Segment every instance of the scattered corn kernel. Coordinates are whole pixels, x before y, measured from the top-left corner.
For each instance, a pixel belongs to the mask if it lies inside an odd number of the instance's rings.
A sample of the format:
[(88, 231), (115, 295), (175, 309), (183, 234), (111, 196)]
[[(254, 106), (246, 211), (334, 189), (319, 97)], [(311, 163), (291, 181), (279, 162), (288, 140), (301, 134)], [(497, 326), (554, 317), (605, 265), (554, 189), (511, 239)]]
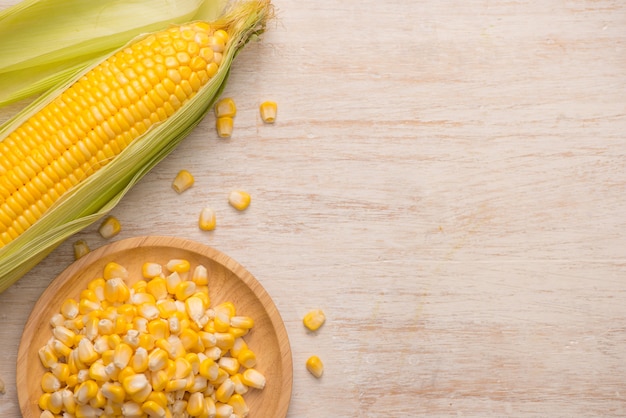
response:
[(320, 309), (316, 309), (310, 311), (304, 316), (303, 321), (304, 326), (311, 331), (315, 331), (321, 327), (324, 323), (326, 318), (324, 312)]
[(178, 171), (178, 173), (172, 183), (172, 188), (179, 194), (187, 190), (192, 187), (195, 181), (193, 175), (189, 171), (185, 170)]
[(228, 199), (229, 204), (238, 210), (242, 211), (246, 209), (249, 205), (251, 201), (251, 196), (247, 192), (239, 190), (235, 190), (230, 193)]
[(75, 259), (78, 260), (79, 259), (90, 252), (90, 248), (85, 240), (79, 240), (75, 242), (74, 242), (73, 246), (74, 254)]
[(115, 236), (121, 232), (121, 225), (118, 219), (113, 216), (109, 216), (102, 222), (98, 230), (101, 236), (105, 239), (109, 239)]
[(277, 115), (277, 104), (272, 101), (266, 101), (260, 104), (260, 114), (263, 122), (268, 123), (274, 123)]
[(236, 106), (234, 100), (231, 98), (223, 98), (218, 101), (215, 106), (215, 116), (218, 118), (223, 117), (227, 117), (234, 118), (236, 115)]
[(204, 207), (200, 213), (199, 218), (198, 224), (200, 229), (207, 231), (214, 230), (216, 226), (216, 215), (213, 209), (209, 207)]
[(309, 357), (306, 362), (306, 367), (309, 372), (318, 379), (322, 376), (324, 369), (323, 363), (319, 357), (314, 355), (314, 356)]
[(216, 119), (216, 128), (219, 138), (230, 138), (232, 135), (234, 123), (233, 118), (227, 116), (223, 116)]

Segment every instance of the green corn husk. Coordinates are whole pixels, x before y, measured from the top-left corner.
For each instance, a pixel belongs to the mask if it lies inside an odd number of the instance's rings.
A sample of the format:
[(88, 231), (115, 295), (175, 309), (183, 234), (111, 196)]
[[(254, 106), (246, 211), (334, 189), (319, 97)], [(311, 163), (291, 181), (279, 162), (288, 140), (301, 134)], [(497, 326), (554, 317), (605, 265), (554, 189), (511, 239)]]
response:
[[(213, 78), (187, 103), (164, 122), (151, 128), (141, 137), (135, 140), (108, 164), (66, 193), (33, 225), (18, 237), (0, 249), (0, 292), (5, 290), (44, 258), (67, 238), (105, 216), (142, 177), (177, 146), (183, 138), (189, 134), (211, 108), (225, 86), (233, 60), (248, 41), (264, 31), (266, 22), (273, 12), (270, 0), (243, 0), (234, 4), (222, 17), (211, 23), (212, 26), (229, 25), (230, 41), (223, 55), (222, 63)], [(0, 127), (0, 142), (10, 132), (47, 104), (75, 80), (71, 80), (66, 85), (45, 94)]]
[(74, 0), (25, 0), (0, 12), (0, 107), (45, 91), (69, 79), (140, 34), (160, 30), (173, 23), (182, 23), (194, 20), (214, 21), (223, 11), (227, 0), (100, 0), (96, 1)]

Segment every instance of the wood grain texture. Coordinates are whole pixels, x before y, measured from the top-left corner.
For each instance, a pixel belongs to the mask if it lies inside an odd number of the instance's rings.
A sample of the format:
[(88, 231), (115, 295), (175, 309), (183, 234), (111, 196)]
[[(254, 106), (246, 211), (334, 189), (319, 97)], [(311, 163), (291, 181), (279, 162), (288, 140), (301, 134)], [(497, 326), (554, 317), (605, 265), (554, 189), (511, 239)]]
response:
[[(302, 2), (275, 0), (278, 15), (261, 43), (250, 43), (236, 61), (225, 94), (235, 99), (238, 110), (232, 139), (218, 140), (210, 114), (188, 138), (134, 188), (114, 211), (124, 228), (115, 240), (142, 235), (182, 236), (211, 245), (242, 263), (272, 296), (287, 326), (294, 359), (294, 386), (288, 417), (605, 417), (626, 416), (626, 51), (626, 3), (617, 0), (399, 1)], [(25, 321), (36, 301), (50, 281), (72, 262), (71, 239), (0, 297), (0, 373), (8, 389), (0, 398), (0, 417), (19, 417), (15, 380), (18, 345)], [(315, 333), (306, 332), (300, 319), (311, 307), (325, 310), (328, 322)], [(215, 207), (218, 229), (207, 233), (196, 228), (197, 214), (205, 204)], [(228, 192), (239, 187), (252, 195), (252, 205), (243, 213), (227, 205)], [(194, 173), (196, 185), (180, 196), (169, 185), (182, 167)], [(263, 125), (256, 109), (263, 100), (274, 100), (280, 105), (275, 125)], [(310, 354), (318, 354), (325, 363), (325, 375), (317, 381), (303, 366)], [(77, 235), (95, 248), (104, 244), (94, 226)], [(0, 114), (3, 120), (20, 107), (14, 105)]]

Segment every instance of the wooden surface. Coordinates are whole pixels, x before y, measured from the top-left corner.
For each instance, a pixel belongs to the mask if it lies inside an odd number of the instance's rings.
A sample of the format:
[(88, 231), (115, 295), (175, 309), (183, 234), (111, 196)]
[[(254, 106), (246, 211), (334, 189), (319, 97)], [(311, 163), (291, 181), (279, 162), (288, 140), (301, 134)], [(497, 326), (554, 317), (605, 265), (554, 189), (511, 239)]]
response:
[(68, 267), (47, 288), (34, 307), (25, 326), (18, 352), (17, 363), (21, 366), (16, 371), (16, 386), (23, 418), (39, 418), (41, 411), (37, 403), (42, 394), (41, 377), (45, 371), (38, 354), (38, 349), (46, 344), (52, 335), (48, 320), (58, 312), (60, 303), (69, 298), (79, 301), (81, 293), (94, 278), (101, 277), (107, 263), (114, 261), (127, 268), (129, 275), (127, 282), (129, 286), (137, 282), (142, 276), (142, 266), (146, 261), (155, 262), (165, 266), (170, 259), (184, 259), (190, 262), (192, 271), (199, 265), (206, 267), (210, 275), (209, 294), (212, 306), (231, 301), (237, 309), (237, 314), (254, 318), (255, 326), (245, 337), (245, 342), (256, 352), (257, 368), (266, 378), (266, 386), (261, 390), (249, 390), (245, 398), (251, 412), (249, 418), (270, 416), (280, 418), (286, 417), (292, 388), (293, 374), (292, 356), (286, 330), (280, 314), (271, 298), (256, 279), (235, 260), (213, 248), (197, 242), (173, 237), (136, 237), (114, 242), (90, 253)]
[[(250, 44), (235, 64), (226, 93), (239, 105), (232, 139), (217, 139), (212, 114), (112, 212), (122, 221), (123, 231), (115, 240), (149, 234), (187, 237), (209, 244), (239, 261), (258, 279), (273, 298), (287, 326), (294, 359), (294, 387), (288, 417), (617, 417), (626, 414), (626, 3), (617, 0), (323, 1), (311, 2), (276, 0), (277, 15), (262, 43)], [(18, 344), (26, 318), (48, 283), (73, 261), (71, 239), (0, 297), (0, 373), (8, 389), (0, 398), (0, 417), (18, 417), (15, 375)], [(201, 232), (196, 225), (197, 214), (206, 203), (216, 208), (219, 224), (214, 232)], [(327, 323), (316, 334), (305, 331), (300, 319), (311, 308), (323, 308)], [(196, 176), (196, 186), (179, 196), (169, 187), (173, 177), (183, 167)], [(227, 194), (238, 187), (251, 193), (253, 202), (242, 214), (227, 206)], [(261, 124), (257, 104), (269, 99), (279, 102), (278, 120), (272, 127)], [(307, 356), (317, 353), (325, 363), (325, 375), (317, 381), (304, 369)], [(77, 235), (95, 248), (104, 244), (94, 226)], [(13, 106), (1, 113), (4, 119), (19, 107)]]

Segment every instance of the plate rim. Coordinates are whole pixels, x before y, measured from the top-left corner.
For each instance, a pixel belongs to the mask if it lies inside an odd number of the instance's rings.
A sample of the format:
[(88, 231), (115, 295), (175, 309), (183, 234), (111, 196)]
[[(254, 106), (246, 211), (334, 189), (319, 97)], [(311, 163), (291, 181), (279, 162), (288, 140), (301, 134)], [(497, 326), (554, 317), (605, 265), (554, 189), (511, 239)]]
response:
[(279, 410), (275, 411), (276, 418), (283, 418), (287, 416), (293, 389), (293, 356), (288, 335), (284, 321), (274, 301), (259, 280), (246, 268), (232, 257), (214, 247), (198, 241), (177, 236), (149, 235), (126, 238), (105, 244), (74, 261), (51, 280), (33, 305), (23, 328), (16, 359), (16, 383), (19, 408), (24, 418), (37, 418), (31, 414), (32, 407), (29, 396), (23, 393), (27, 382), (27, 375), (24, 370), (28, 369), (29, 361), (29, 341), (25, 340), (39, 329), (30, 330), (40, 321), (36, 321), (37, 312), (45, 307), (42, 301), (51, 296), (72, 276), (72, 272), (81, 270), (97, 262), (108, 253), (115, 253), (124, 249), (134, 249), (142, 247), (170, 247), (192, 252), (208, 258), (232, 272), (237, 271), (237, 275), (252, 292), (259, 298), (263, 298), (268, 303), (263, 305), (278, 339), (279, 357), (284, 373), (282, 381), (279, 385), (280, 392), (278, 404)]

